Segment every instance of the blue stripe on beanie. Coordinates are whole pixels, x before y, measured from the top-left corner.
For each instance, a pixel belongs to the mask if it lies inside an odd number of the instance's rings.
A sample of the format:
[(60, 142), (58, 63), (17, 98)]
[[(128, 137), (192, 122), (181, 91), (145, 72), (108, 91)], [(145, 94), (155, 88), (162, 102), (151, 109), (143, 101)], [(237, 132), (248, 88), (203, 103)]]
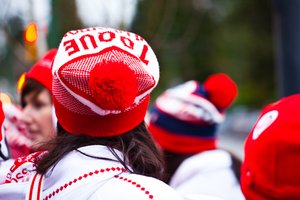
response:
[(151, 115), (155, 115), (157, 117), (155, 117), (149, 122), (160, 128), (168, 131), (177, 135), (181, 135), (197, 137), (213, 138), (216, 137), (216, 133), (217, 125), (215, 124), (200, 124), (202, 125), (185, 122), (177, 119), (158, 110), (157, 108), (153, 107), (150, 112), (151, 112)]
[(206, 99), (208, 99), (209, 95), (207, 91), (203, 85), (198, 82), (198, 86), (197, 89), (192, 93), (198, 95), (199, 97), (199, 95), (205, 98)]

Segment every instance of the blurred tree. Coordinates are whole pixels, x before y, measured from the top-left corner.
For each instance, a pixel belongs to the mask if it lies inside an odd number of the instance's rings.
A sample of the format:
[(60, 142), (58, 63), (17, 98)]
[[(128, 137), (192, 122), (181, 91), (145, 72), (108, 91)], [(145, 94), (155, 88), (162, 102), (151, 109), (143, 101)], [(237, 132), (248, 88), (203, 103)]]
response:
[(299, 55), (300, 49), (300, 41), (299, 37), (300, 31), (300, 18), (299, 13), (300, 5), (300, 1), (290, 0), (273, 0), (274, 21), (275, 27), (276, 50), (277, 75), (278, 79), (279, 95), (281, 97), (290, 95), (295, 94), (300, 92), (300, 59)]
[(1, 29), (5, 34), (5, 48), (4, 50), (2, 59), (0, 61), (0, 72), (1, 76), (7, 78), (8, 81), (13, 82), (15, 81), (20, 73), (21, 70), (24, 70), (23, 66), (26, 66), (26, 63), (23, 57), (23, 54), (20, 53), (20, 50), (24, 50), (23, 41), (24, 43), (23, 38), (24, 20), (19, 16), (8, 16), (2, 21), (1, 22)]
[(131, 30), (140, 34), (150, 43), (157, 55), (161, 68), (161, 77), (158, 89), (154, 91), (154, 96), (158, 95), (161, 91), (175, 84), (191, 79), (203, 80), (209, 75), (213, 73), (224, 72), (228, 74), (238, 83), (239, 89), (239, 97), (237, 103), (244, 104), (255, 107), (259, 107), (275, 98), (275, 77), (273, 56), (272, 35), (271, 6), (271, 2), (255, 0), (246, 2), (237, 0), (226, 1), (220, 0), (193, 0), (189, 1), (173, 0), (144, 0), (139, 2), (136, 15)]
[(77, 13), (76, 2), (75, 0), (51, 0), (51, 8), (52, 6), (51, 13), (52, 19), (49, 28), (49, 32), (47, 37), (48, 41), (48, 44), (49, 48), (57, 48), (64, 34), (70, 30), (79, 29), (83, 27), (81, 20), (79, 18)]
[[(24, 71), (28, 71), (31, 66), (38, 58), (37, 50), (34, 46), (29, 46), (24, 43), (24, 35), (25, 27), (31, 22), (36, 22), (36, 17), (33, 12), (34, 4), (37, 2), (30, 0), (20, 2), (9, 0), (1, 0), (0, 15), (0, 91), (7, 91), (14, 94), (17, 97), (15, 86), (19, 77)], [(57, 47), (63, 35), (69, 30), (74, 29), (82, 28), (82, 24), (77, 15), (76, 2), (75, 0), (63, 0), (65, 1), (52, 0), (51, 3), (52, 8), (51, 19), (51, 24), (47, 27), (48, 33), (48, 48)], [(34, 55), (32, 59), (26, 59), (27, 52), (29, 56)], [(20, 4), (20, 6), (16, 6), (16, 4)], [(37, 40), (42, 39), (38, 37)], [(37, 49), (42, 51), (44, 49)], [(37, 45), (36, 48), (40, 48)]]

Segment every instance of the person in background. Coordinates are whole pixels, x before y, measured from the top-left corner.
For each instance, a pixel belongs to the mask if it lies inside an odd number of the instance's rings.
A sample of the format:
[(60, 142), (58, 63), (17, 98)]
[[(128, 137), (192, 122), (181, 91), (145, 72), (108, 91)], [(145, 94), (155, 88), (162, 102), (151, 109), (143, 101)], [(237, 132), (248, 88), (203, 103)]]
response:
[(3, 103), (3, 110), (5, 115), (5, 119), (3, 123), (3, 126), (5, 131), (6, 139), (7, 139), (10, 153), (10, 159), (15, 159), (22, 156), (29, 155), (30, 153), (30, 148), (31, 143), (24, 125), (23, 126), (20, 119), (22, 114), (22, 110), (21, 106), (15, 103)]
[(3, 124), (4, 124), (5, 117), (2, 105), (2, 101), (0, 99), (0, 162), (7, 160), (10, 158), (10, 153), (7, 142), (6, 136), (4, 132), (5, 132)]
[(293, 200), (300, 199), (300, 112), (300, 93), (282, 98), (276, 102), (269, 104), (263, 108), (257, 120), (247, 138), (244, 145), (244, 154), (245, 156), (242, 164), (241, 177), (241, 184), (242, 190), (247, 200)]
[(154, 105), (150, 110), (147, 117), (147, 126), (158, 146), (163, 150), (166, 164), (166, 182), (183, 196), (194, 194), (210, 195), (227, 200), (240, 200), (244, 198), (240, 189), (239, 178), (241, 161), (231, 153), (218, 148), (217, 143), (217, 127), (225, 120), (225, 112), (230, 106), (236, 98), (238, 91), (236, 84), (229, 76), (223, 73), (210, 75), (203, 83), (195, 80), (191, 80), (165, 91), (155, 100)]
[(22, 110), (20, 117), (20, 122), (25, 126), (21, 128), (29, 139), (31, 143), (29, 147), (31, 153), (48, 147), (42, 147), (44, 143), (55, 137), (55, 126), (56, 120), (53, 114), (52, 94), (52, 75), (51, 68), (52, 62), (56, 54), (57, 49), (52, 49), (47, 52), (44, 55), (39, 61), (34, 64), (30, 70), (26, 75), (25, 82), (21, 89), (20, 98), (21, 102)]
[[(28, 73), (26, 73), (26, 78), (21, 90), (21, 95), (20, 95), (22, 107), (13, 103), (3, 104), (3, 109), (5, 117), (3, 123), (3, 133), (5, 130), (5, 135), (3, 135), (2, 142), (4, 142), (4, 137), (6, 138), (8, 151), (10, 154), (6, 156), (1, 162), (0, 179), (0, 184), (5, 182), (6, 176), (14, 160), (20, 157), (29, 155), (32, 152), (43, 149), (44, 151), (47, 147), (46, 146), (39, 148), (44, 144), (42, 143), (52, 139), (55, 135), (55, 131), (54, 124), (55, 118), (52, 113), (52, 98), (51, 94), (52, 86), (52, 78), (51, 65), (58, 49), (52, 49), (47, 52), (44, 55), (41, 59), (34, 64)], [(2, 146), (1, 152), (5, 152)]]
[(2, 184), (6, 178), (6, 175), (10, 166), (12, 165), (14, 161), (11, 159), (9, 158), (11, 157), (10, 152), (7, 141), (5, 132), (4, 123), (5, 117), (2, 104), (2, 102), (0, 99), (0, 184)]
[(181, 199), (173, 189), (159, 179), (163, 176), (163, 165), (161, 156), (145, 126), (144, 119), (147, 110), (151, 92), (157, 84), (159, 79), (159, 66), (154, 52), (145, 40), (136, 34), (125, 31), (101, 27), (94, 27), (85, 29), (71, 31), (65, 34), (61, 42), (53, 64), (53, 101), (57, 118), (57, 137), (48, 143), (50, 150), (37, 156), (36, 154), (16, 162), (14, 168), (16, 172), (23, 161), (33, 161), (36, 171), (24, 170), (30, 174), (17, 180), (17, 174), (12, 172), (7, 183), (0, 186), (0, 199), (23, 199), (27, 196), (32, 199), (108, 199), (112, 200), (127, 199), (136, 200), (149, 199), (164, 200), (168, 199), (177, 200)]

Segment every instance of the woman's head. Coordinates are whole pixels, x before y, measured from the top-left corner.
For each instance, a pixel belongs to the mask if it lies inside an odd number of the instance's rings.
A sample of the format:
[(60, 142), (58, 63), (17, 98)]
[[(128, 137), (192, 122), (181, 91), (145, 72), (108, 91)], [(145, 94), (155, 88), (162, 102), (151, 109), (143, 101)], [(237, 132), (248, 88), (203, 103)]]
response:
[(30, 149), (33, 151), (39, 150), (39, 146), (43, 143), (48, 141), (54, 137), (55, 131), (52, 114), (52, 101), (51, 92), (39, 83), (32, 79), (28, 79), (21, 93), (21, 104), (23, 108), (22, 117), (21, 115), (21, 120), (25, 125), (28, 132), (28, 137), (31, 141), (31, 145)]
[(96, 27), (79, 30), (71, 31), (65, 34), (59, 47), (58, 52), (53, 64), (53, 101), (55, 108), (57, 118), (62, 127), (70, 133), (75, 134), (82, 134), (94, 137), (107, 137), (121, 135), (131, 130), (140, 124), (144, 119), (148, 105), (151, 92), (158, 83), (159, 75), (159, 66), (155, 55), (151, 48), (144, 39), (133, 33), (108, 28)]
[(183, 154), (192, 155), (200, 152), (217, 148), (217, 127), (224, 121), (225, 117), (224, 113), (234, 101), (237, 96), (238, 91), (236, 83), (227, 75), (223, 73), (218, 73), (210, 76), (203, 82), (191, 80), (167, 90), (156, 99), (153, 107), (149, 113), (149, 118), (148, 128), (155, 140), (162, 149), (171, 154)]
[(79, 147), (94, 144), (100, 144), (108, 146), (111, 150), (116, 149), (120, 150), (128, 160), (120, 161), (124, 164), (129, 164), (135, 173), (144, 174), (159, 177), (162, 167), (159, 153), (147, 131), (143, 123), (148, 106), (150, 93), (158, 83), (159, 75), (159, 66), (155, 54), (145, 40), (136, 34), (109, 28), (96, 27), (80, 30), (70, 31), (64, 35), (53, 63), (53, 101), (57, 117), (64, 134), (59, 133), (49, 154), (39, 164), (38, 171), (42, 173), (61, 158), (63, 154)]
[(56, 54), (57, 50), (55, 49), (51, 49), (34, 65), (26, 75), (26, 79), (24, 84), (21, 90), (21, 103), (23, 110), (21, 120), (25, 125), (28, 132), (28, 136), (32, 143), (31, 147), (30, 147), (32, 151), (39, 150), (39, 146), (43, 143), (49, 141), (55, 135), (55, 131), (52, 112), (52, 97), (51, 93), (52, 89), (52, 77), (51, 68), (52, 62)]

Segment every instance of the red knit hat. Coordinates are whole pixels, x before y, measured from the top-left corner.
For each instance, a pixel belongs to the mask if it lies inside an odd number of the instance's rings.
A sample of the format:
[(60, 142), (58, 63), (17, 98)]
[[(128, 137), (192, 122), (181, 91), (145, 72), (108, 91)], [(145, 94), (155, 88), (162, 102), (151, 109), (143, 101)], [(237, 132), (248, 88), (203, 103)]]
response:
[(151, 48), (143, 38), (136, 34), (124, 31), (100, 27), (96, 27), (71, 31), (65, 34), (60, 44), (57, 55), (53, 64), (53, 72), (54, 76), (53, 85), (53, 100), (58, 120), (64, 129), (73, 134), (83, 134), (95, 137), (102, 137), (120, 135), (136, 127), (143, 121), (148, 105), (150, 93), (158, 83), (159, 75), (159, 66), (155, 55)]
[(53, 60), (57, 52), (57, 49), (51, 49), (38, 61), (34, 64), (30, 70), (26, 75), (26, 79), (34, 79), (45, 87), (50, 91), (52, 91), (52, 74), (51, 69)]
[(242, 190), (247, 200), (268, 200), (272, 199), (281, 200), (291, 200), (300, 199), (300, 114), (300, 94), (283, 98), (277, 102), (269, 105), (265, 107), (245, 142), (245, 156), (242, 168), (241, 182)]
[(161, 95), (157, 99), (153, 108), (150, 112), (149, 117), (148, 129), (152, 134), (154, 138), (163, 149), (176, 153), (195, 153), (216, 148), (216, 135), (217, 125), (224, 121), (224, 112), (231, 104), (237, 96), (237, 87), (234, 81), (228, 76), (226, 74), (220, 73), (211, 76), (202, 84), (195, 80), (189, 81), (176, 87), (167, 90)]

